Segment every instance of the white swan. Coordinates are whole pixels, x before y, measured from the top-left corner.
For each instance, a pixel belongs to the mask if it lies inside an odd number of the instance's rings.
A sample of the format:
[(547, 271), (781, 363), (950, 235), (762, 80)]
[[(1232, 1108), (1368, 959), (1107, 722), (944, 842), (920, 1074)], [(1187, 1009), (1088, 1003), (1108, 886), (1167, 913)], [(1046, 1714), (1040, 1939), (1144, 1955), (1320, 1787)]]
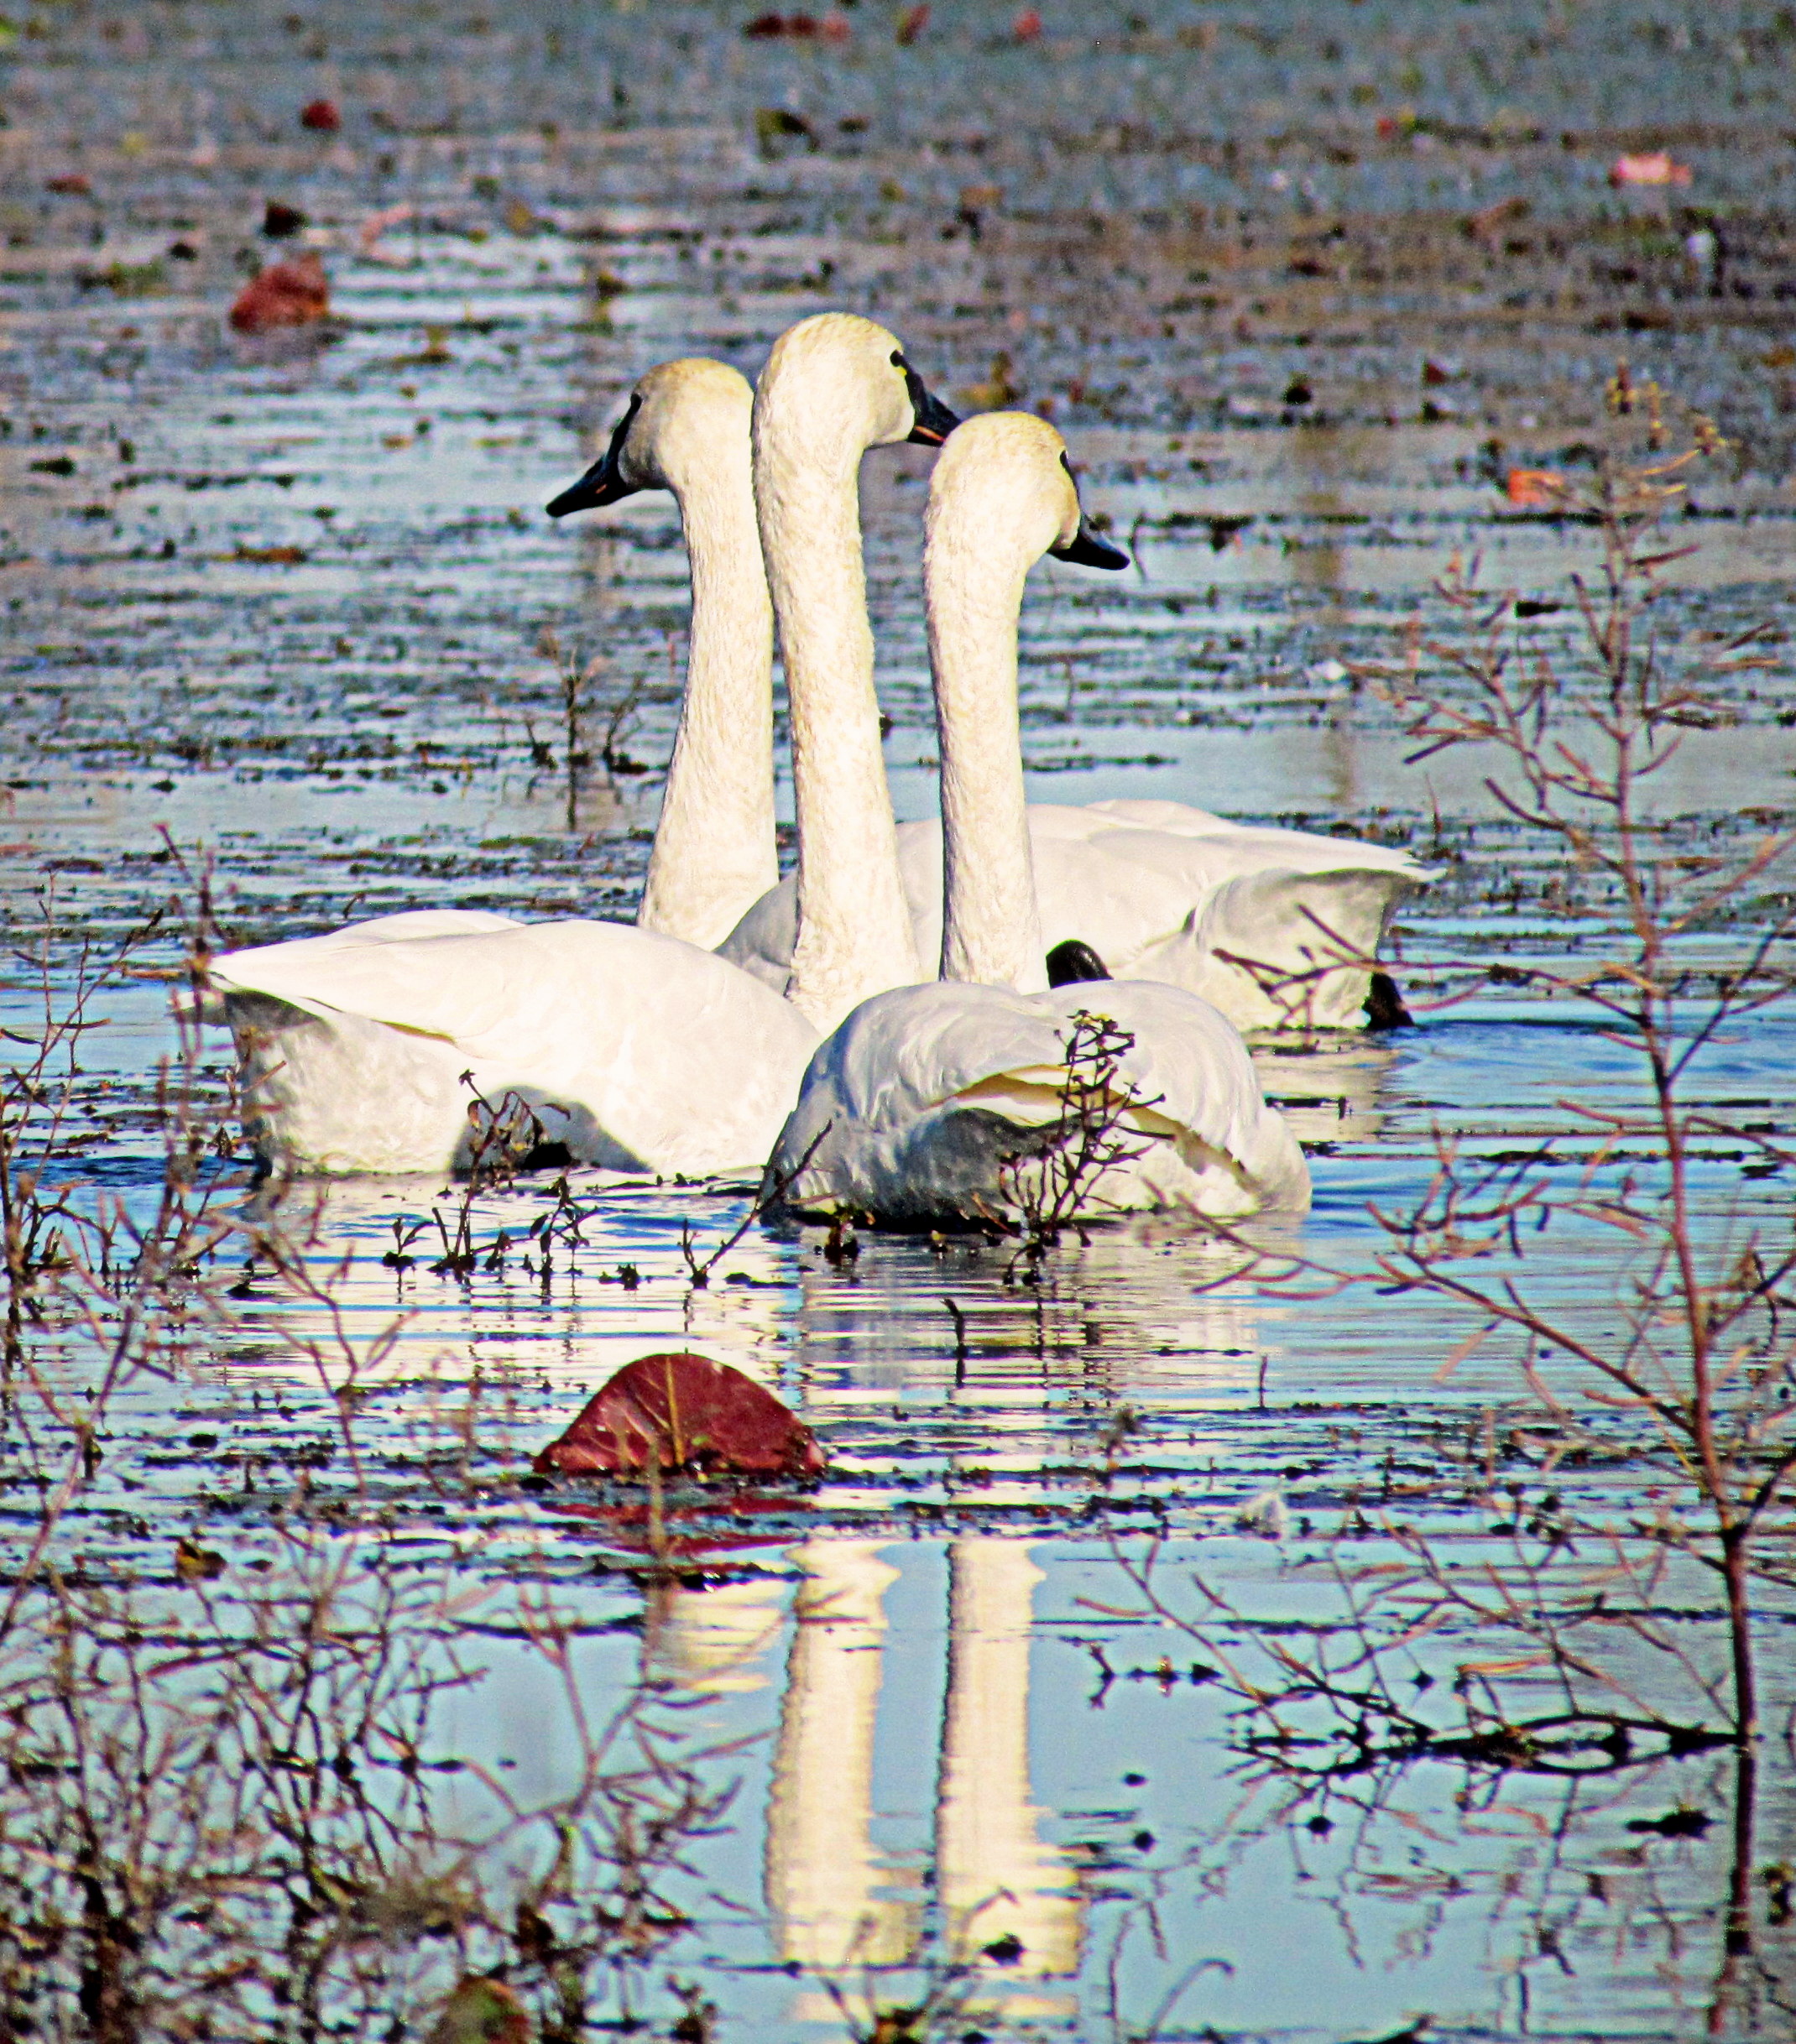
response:
[(212, 975), (243, 1062), (246, 1128), (266, 1163), (304, 1172), (442, 1171), (466, 1166), (474, 1142), (470, 1085), (497, 1108), (510, 1093), (536, 1111), (546, 1136), (577, 1160), (687, 1176), (760, 1164), (789, 1105), (817, 1031), (777, 995), (708, 950), (775, 877), (771, 726), (771, 616), (754, 522), (747, 425), (753, 397), (745, 378), (722, 363), (691, 358), (660, 366), (641, 378), (601, 461), (549, 507), (552, 515), (613, 503), (640, 488), (669, 488), (679, 504), (692, 563), (693, 606), (687, 691), (637, 927), (577, 920), (531, 926), (483, 911), (426, 910), (373, 919), (324, 936), (236, 952), (215, 961)]
[(1265, 1102), (1240, 1034), (1213, 1005), (1184, 989), (1146, 979), (1026, 992), (1043, 978), (1015, 703), (1017, 623), (1026, 572), (1045, 550), (1100, 562), (1081, 526), (1078, 498), (1058, 434), (1042, 420), (1013, 413), (969, 420), (950, 437), (931, 482), (925, 576), (941, 750), (945, 893), (939, 981), (880, 993), (863, 1002), (817, 1051), (769, 1165), (769, 1181), (801, 1212), (869, 1211), (883, 1219), (910, 1223), (1016, 1215), (1029, 1157), (1062, 1116), (1073, 1018), (1082, 1011), (1109, 1018), (1132, 1038), (1108, 1092), (1128, 1147), (1083, 1193), (1086, 1216), (1136, 1208), (1180, 1208), (1212, 1217), (1239, 1217), (1269, 1206), (1302, 1210), (1309, 1203), (1308, 1171), (1295, 1139)]
[[(897, 864), (895, 829), (885, 772), (865, 595), (856, 477), (867, 449), (911, 439), (938, 445), (958, 422), (921, 384), (895, 335), (857, 315), (823, 314), (802, 321), (779, 337), (757, 383), (753, 414), (753, 482), (764, 562), (776, 617), (787, 685), (799, 858), (790, 886), (793, 928), (782, 960), (764, 975), (824, 1030), (869, 995), (921, 977)], [(736, 958), (734, 936), (720, 952)]]
[(318, 1174), (445, 1172), (468, 1166), (478, 1134), (469, 1116), (477, 1093), (502, 1113), (514, 1098), (535, 1113), (546, 1143), (561, 1145), (570, 1160), (628, 1171), (695, 1176), (759, 1165), (789, 1107), (817, 1033), (791, 1004), (713, 953), (626, 924), (570, 920), (529, 925), (427, 912), (352, 925), (329, 935), (225, 955), (212, 967), (242, 1061), (245, 1128), (263, 1160), (285, 1170)]
[[(660, 483), (676, 491), (693, 559), (695, 612), (688, 686), (640, 927), (587, 920), (526, 925), (483, 912), (430, 910), (373, 920), (320, 936), (226, 955), (211, 968), (243, 1062), (246, 1128), (269, 1165), (319, 1173), (440, 1171), (466, 1166), (477, 1138), (468, 1114), (476, 1092), (497, 1110), (512, 1096), (537, 1114), (545, 1137), (577, 1161), (687, 1176), (763, 1164), (819, 1033), (803, 1009), (702, 945), (762, 887), (773, 864), (768, 595), (744, 488), (746, 383), (723, 365), (683, 361), (645, 376), (603, 459), (551, 507), (557, 515)], [(757, 444), (770, 477), (811, 474), (840, 456), (852, 506), (854, 466), (865, 446), (912, 436), (937, 443), (953, 422), (906, 365), (894, 337), (861, 321), (879, 358), (847, 382), (855, 401), (847, 427), (828, 415), (827, 388), (755, 416)], [(841, 756), (834, 732), (795, 716), (809, 739), (798, 780), (801, 862), (809, 831), (820, 851), (810, 867), (821, 914), (829, 855), (862, 836), (817, 790)], [(804, 620), (795, 612), (786, 639), (787, 669), (805, 667)], [(793, 547), (805, 545), (802, 488), (782, 529)], [(891, 831), (874, 717), (876, 810)]]
[[(838, 429), (828, 437), (788, 431), (777, 463), (758, 446), (754, 480), (789, 674), (788, 615), (801, 639), (798, 657), (838, 669), (843, 694), (832, 736), (794, 734), (795, 764), (807, 744), (817, 754), (812, 811), (827, 803), (880, 872), (865, 883), (848, 842), (828, 884), (815, 871), (790, 876), (760, 898), (718, 946), (723, 955), (796, 1000), (826, 1028), (872, 985), (838, 979), (845, 920), (868, 919), (875, 929), (865, 952), (894, 985), (909, 977), (908, 952), (932, 960), (941, 945), (942, 826), (933, 819), (897, 826), (898, 869), (911, 934), (908, 950), (894, 926), (885, 827), (871, 814), (875, 792), (885, 801), (854, 477), (861, 442), (852, 422), (891, 400), (889, 335), (853, 315), (826, 315), (801, 323), (779, 342), (756, 394), (755, 428), (776, 414), (789, 425), (810, 410)], [(1082, 970), (1078, 951), (1089, 945), (1114, 976), (1168, 981), (1206, 996), (1240, 1026), (1359, 1026), (1365, 1019), (1369, 967), (1396, 905), (1433, 876), (1404, 853), (1355, 840), (1236, 824), (1177, 802), (1112, 800), (1088, 806), (1031, 805), (1028, 811), (1042, 940), (1056, 979)], [(815, 532), (813, 550), (793, 544), (800, 529)]]
[(737, 370), (707, 358), (687, 358), (658, 366), (640, 379), (601, 460), (546, 507), (551, 518), (614, 503), (641, 489), (667, 488), (679, 506), (690, 564), (692, 592), (687, 685), (636, 926), (713, 949), (765, 889), (777, 883), (772, 721), (772, 620), (755, 524), (749, 454), (750, 385)]

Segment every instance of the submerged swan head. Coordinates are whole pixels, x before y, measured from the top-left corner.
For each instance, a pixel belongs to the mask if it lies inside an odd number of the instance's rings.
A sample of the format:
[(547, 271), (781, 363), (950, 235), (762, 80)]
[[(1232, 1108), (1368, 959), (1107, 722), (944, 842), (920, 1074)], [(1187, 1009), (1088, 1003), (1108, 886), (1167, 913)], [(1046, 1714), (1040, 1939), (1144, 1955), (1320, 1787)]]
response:
[(930, 560), (937, 569), (945, 566), (944, 554), (973, 557), (997, 581), (1004, 568), (1020, 576), (1045, 552), (1078, 565), (1114, 570), (1127, 566), (1129, 555), (1097, 534), (1084, 516), (1062, 435), (1045, 420), (1021, 411), (980, 415), (959, 425), (948, 438), (932, 472), (927, 516)]
[(939, 446), (958, 424), (958, 417), (932, 394), (911, 364), (897, 336), (872, 321), (851, 314), (826, 313), (801, 321), (778, 338), (758, 381), (754, 407), (756, 445), (765, 451), (770, 441), (791, 436), (817, 456), (828, 451), (855, 465), (866, 448), (909, 441)]
[(666, 488), (678, 495), (715, 470), (723, 449), (746, 449), (754, 393), (742, 373), (723, 363), (704, 357), (687, 357), (658, 365), (640, 378), (602, 456), (578, 481), (551, 501), (546, 508), (551, 518), (608, 505), (640, 490)]

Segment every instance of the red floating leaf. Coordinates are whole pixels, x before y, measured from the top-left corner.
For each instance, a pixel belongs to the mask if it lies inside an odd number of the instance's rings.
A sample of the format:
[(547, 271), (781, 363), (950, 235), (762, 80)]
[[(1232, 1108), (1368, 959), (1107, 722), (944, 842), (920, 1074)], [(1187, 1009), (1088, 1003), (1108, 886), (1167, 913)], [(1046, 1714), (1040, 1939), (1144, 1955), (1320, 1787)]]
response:
[(309, 250), (297, 257), (268, 267), (243, 289), (232, 305), (228, 316), (232, 327), (249, 334), (303, 326), (326, 316), (329, 310), (328, 284), (320, 256)]
[(786, 17), (773, 12), (757, 16), (744, 26), (743, 34), (749, 39), (775, 39), (782, 37), (811, 40), (821, 34), (831, 41), (846, 40), (853, 31), (845, 17), (837, 15), (820, 24), (817, 18), (801, 11)]
[(669, 1352), (642, 1357), (613, 1374), (562, 1436), (540, 1452), (533, 1465), (537, 1473), (641, 1475), (653, 1461), (662, 1470), (797, 1477), (821, 1474), (826, 1458), (811, 1431), (767, 1390), (733, 1367), (689, 1352)]
[(1564, 509), (1569, 495), (1564, 478), (1555, 472), (1518, 467), (1507, 471), (1505, 490), (1510, 504), (1517, 508), (1533, 509)]
[(910, 46), (919, 39), (928, 24), (931, 13), (930, 5), (924, 0), (924, 3), (910, 7), (900, 18), (895, 30), (895, 39), (900, 46)]
[(321, 133), (336, 133), (342, 128), (342, 117), (336, 103), (327, 98), (318, 98), (305, 106), (300, 115), (300, 124), (306, 129)]
[(1043, 29), (1042, 19), (1037, 8), (1030, 6), (1017, 13), (1012, 23), (1012, 36), (1020, 42), (1037, 40), (1041, 38)]
[(1616, 159), (1608, 175), (1612, 187), (1642, 186), (1689, 185), (1693, 179), (1690, 167), (1673, 159), (1667, 151), (1624, 154)]

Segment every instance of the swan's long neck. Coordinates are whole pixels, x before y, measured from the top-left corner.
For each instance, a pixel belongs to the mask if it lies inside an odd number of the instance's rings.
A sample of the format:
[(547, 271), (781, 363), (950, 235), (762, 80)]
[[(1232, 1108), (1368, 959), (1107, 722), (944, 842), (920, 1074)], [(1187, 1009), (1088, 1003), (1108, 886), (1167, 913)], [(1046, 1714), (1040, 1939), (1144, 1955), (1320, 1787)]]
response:
[(1024, 785), (1017, 698), (1017, 634), (1027, 561), (1008, 560), (945, 521), (931, 530), (925, 571), (930, 651), (938, 726), (945, 889), (940, 976), (946, 979), (1039, 990), (1046, 983)]
[(746, 435), (720, 440), (707, 468), (676, 489), (690, 562), (692, 597), (687, 682), (681, 714), (637, 922), (640, 926), (713, 949), (779, 876), (775, 842), (772, 718), (772, 618), (755, 520)]
[(865, 998), (920, 978), (898, 863), (895, 830), (882, 757), (872, 636), (867, 613), (857, 489), (860, 445), (819, 446), (814, 421), (798, 415), (794, 392), (756, 409), (754, 488), (763, 553), (778, 627), (789, 699), (796, 813), (799, 836), (798, 932), (787, 996), (825, 1032)]

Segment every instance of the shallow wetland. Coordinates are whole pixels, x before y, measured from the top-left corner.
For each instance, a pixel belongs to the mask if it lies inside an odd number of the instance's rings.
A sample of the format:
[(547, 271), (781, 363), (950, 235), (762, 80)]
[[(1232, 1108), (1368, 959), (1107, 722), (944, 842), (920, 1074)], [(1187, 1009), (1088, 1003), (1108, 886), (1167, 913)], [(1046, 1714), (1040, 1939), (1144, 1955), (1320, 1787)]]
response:
[[(1454, 1143), (1469, 1170), (1616, 1172), (1585, 1111), (1642, 1109), (1640, 1056), (1540, 978), (1626, 949), (1615, 894), (1491, 793), (1488, 754), (1418, 750), (1365, 669), (1465, 629), (1435, 584), (1455, 560), (1521, 598), (1518, 629), (1568, 676), (1586, 659), (1573, 576), (1600, 570), (1600, 532), (1511, 483), (1517, 469), (1590, 477), (1617, 361), (1716, 422), (1726, 449), (1685, 472), (1653, 618), (1673, 662), (1754, 638), (1724, 705), (1642, 790), (1654, 860), (1741, 859), (1788, 821), (1795, 764), (1796, 29), (1788, 7), (1152, 0), (1107, 11), (857, 1), (828, 34), (744, 35), (748, 5), (24, 0), (0, 30), (0, 980), (8, 1165), (114, 1229), (107, 1262), (14, 1285), (0, 1426), (0, 2031), (12, 2037), (427, 2037), (463, 1974), (501, 1974), (531, 2035), (822, 2041), (1668, 2038), (1796, 2035), (1796, 1528), (1785, 1499), (1757, 1529), (1756, 1765), (1729, 1744), (1729, 1627), (1687, 1459), (1559, 1355), (1428, 1292), (1360, 1282)], [(1223, 1243), (1146, 1222), (1020, 1259), (1015, 1243), (749, 1225), (751, 1189), (529, 1173), (494, 1189), (361, 1181), (255, 1197), (228, 1138), (228, 1041), (175, 1026), (202, 886), (217, 949), (421, 905), (628, 917), (641, 881), (684, 662), (685, 555), (665, 495), (557, 526), (540, 507), (587, 465), (644, 368), (695, 352), (754, 371), (785, 326), (828, 306), (880, 316), (951, 401), (1049, 410), (1130, 571), (1037, 571), (1024, 610), (1023, 733), (1034, 800), (1148, 796), (1407, 846), (1441, 870), (1391, 941), (1412, 1027), (1256, 1047), (1311, 1155), (1314, 1211)], [(742, 1367), (817, 1431), (831, 1466), (808, 1490), (544, 1484), (530, 1461), (622, 1364), (686, 1347)], [(1688, 1072), (1691, 1227), (1705, 1266), (1789, 1253), (1796, 1004), (1731, 1017)], [(928, 814), (935, 759), (918, 568), (926, 451), (873, 455), (862, 493), (894, 801)], [(1640, 1238), (1567, 1210), (1527, 1247), (1525, 1287), (1596, 1348), (1623, 1338)], [(330, 274), (329, 321), (252, 339), (225, 326), (279, 201)], [(1672, 945), (1694, 995), (1733, 973), (1792, 906), (1787, 857)], [(174, 1155), (184, 1233), (156, 1276), (123, 1247), (161, 1211)], [(1788, 1279), (1770, 1288), (1769, 1402), (1788, 1399)], [(1616, 186), (1616, 159), (1663, 149), (1689, 182)], [(81, 1030), (35, 1068), (44, 1021), (81, 1004)]]

